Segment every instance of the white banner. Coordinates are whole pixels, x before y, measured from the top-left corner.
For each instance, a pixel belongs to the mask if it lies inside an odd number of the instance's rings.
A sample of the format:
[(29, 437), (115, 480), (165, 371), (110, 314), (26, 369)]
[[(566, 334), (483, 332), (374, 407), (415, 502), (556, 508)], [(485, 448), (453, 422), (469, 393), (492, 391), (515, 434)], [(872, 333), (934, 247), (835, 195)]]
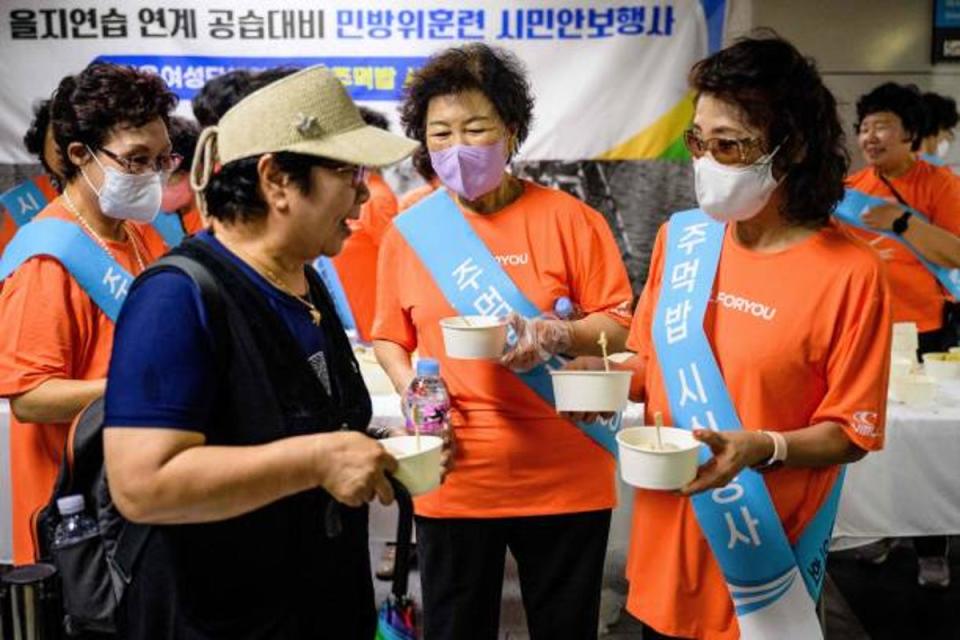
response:
[(63, 75), (76, 73), (95, 58), (128, 64), (158, 72), (182, 99), (178, 112), (190, 114), (189, 101), (205, 81), (230, 69), (325, 63), (339, 76), (356, 100), (396, 118), (396, 104), (408, 75), (436, 50), (481, 40), (514, 51), (526, 65), (536, 99), (534, 125), (520, 160), (626, 159), (668, 157), (677, 152), (679, 137), (691, 114), (686, 79), (690, 65), (720, 45), (726, 0), (551, 0), (482, 0), (456, 3), (423, 0), (361, 1), (260, 0), (205, 2), (190, 0), (135, 0), (120, 2), (69, 0), (4, 0), (0, 16), (0, 59), (5, 67), (0, 82), (0, 163), (34, 162), (20, 142), (29, 124), (32, 104), (50, 95)]

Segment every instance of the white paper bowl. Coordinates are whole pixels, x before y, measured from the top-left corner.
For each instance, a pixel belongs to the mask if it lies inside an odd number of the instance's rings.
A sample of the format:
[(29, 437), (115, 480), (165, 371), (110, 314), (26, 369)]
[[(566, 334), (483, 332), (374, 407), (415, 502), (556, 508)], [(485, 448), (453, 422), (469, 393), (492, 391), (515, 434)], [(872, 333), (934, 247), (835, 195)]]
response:
[(649, 449), (657, 445), (656, 427), (633, 427), (619, 431), (616, 437), (618, 444), (620, 474), (625, 483), (638, 488), (658, 490), (672, 490), (679, 489), (695, 478), (698, 465), (698, 456), (701, 443), (694, 439), (691, 432), (683, 429), (668, 427), (661, 427), (661, 437), (664, 445), (674, 445), (678, 449), (659, 451)]
[(440, 320), (446, 354), (449, 358), (460, 359), (476, 359), (489, 360), (498, 359), (503, 355), (507, 334), (507, 325), (504, 319), (481, 316), (457, 316)]
[(935, 379), (927, 375), (917, 374), (911, 374), (896, 378), (891, 383), (890, 392), (894, 399), (905, 404), (913, 406), (921, 406), (931, 404), (936, 396), (937, 384)]
[(416, 448), (416, 436), (399, 436), (379, 440), (386, 450), (398, 460), (398, 468), (394, 475), (407, 489), (412, 496), (420, 495), (428, 492), (439, 486), (441, 478), (441, 458), (443, 441), (440, 437), (421, 435), (420, 440), (420, 450)]
[(960, 380), (960, 358), (953, 354), (939, 353), (928, 353), (923, 355), (924, 365), (924, 373), (938, 381)]
[(584, 412), (619, 412), (627, 406), (632, 372), (616, 370), (608, 371), (551, 371), (556, 410), (561, 411)]

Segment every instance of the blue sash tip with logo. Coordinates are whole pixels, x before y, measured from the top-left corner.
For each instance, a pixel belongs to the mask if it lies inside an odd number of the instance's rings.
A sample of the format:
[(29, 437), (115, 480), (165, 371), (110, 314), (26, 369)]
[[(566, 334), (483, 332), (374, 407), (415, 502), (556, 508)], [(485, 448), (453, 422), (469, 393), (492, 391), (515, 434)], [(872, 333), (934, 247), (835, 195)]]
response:
[[(393, 223), (427, 269), (449, 303), (459, 314), (503, 317), (514, 311), (527, 319), (540, 317), (542, 313), (513, 282), (484, 243), (474, 231), (446, 190), (438, 190), (395, 219)], [(547, 362), (527, 372), (514, 374), (552, 408), (556, 406), (549, 371), (563, 368), (564, 360), (555, 356)], [(594, 423), (575, 423), (587, 436), (615, 457), (618, 451), (615, 436), (622, 422), (622, 415), (618, 413), (611, 419)]]

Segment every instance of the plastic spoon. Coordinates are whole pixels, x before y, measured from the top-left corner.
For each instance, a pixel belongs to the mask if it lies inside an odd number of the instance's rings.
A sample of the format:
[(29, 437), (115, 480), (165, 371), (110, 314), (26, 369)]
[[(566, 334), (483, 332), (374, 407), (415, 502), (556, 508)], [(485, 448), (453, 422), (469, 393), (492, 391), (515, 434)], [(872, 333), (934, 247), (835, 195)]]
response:
[(605, 369), (605, 373), (610, 371), (608, 359), (607, 346), (607, 339), (605, 331), (601, 331), (598, 343), (601, 347), (603, 356), (603, 361)]
[(657, 445), (659, 450), (662, 451), (664, 450), (661, 434), (661, 427), (663, 427), (663, 415), (660, 411), (656, 412), (654, 417), (655, 421), (656, 433)]

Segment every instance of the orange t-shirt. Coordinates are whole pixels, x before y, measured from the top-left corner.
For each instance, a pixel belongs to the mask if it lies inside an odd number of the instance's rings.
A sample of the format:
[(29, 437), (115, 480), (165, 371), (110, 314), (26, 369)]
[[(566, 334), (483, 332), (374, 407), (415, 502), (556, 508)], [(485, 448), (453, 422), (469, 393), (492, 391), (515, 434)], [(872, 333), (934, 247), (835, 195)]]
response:
[(359, 219), (349, 221), (352, 232), (340, 253), (332, 260), (339, 276), (352, 311), (360, 338), (369, 342), (375, 313), (377, 284), (376, 273), (379, 247), (384, 234), (398, 210), (397, 200), (389, 186), (379, 173), (370, 173), (367, 179), (367, 185), (370, 191), (370, 199), (361, 207)]
[[(855, 234), (873, 244), (874, 248), (887, 256), (887, 270), (892, 297), (894, 322), (914, 321), (921, 332), (937, 330), (942, 326), (945, 294), (938, 281), (901, 242), (868, 231), (850, 227)], [(936, 167), (919, 159), (907, 173), (890, 181), (906, 202), (926, 216), (931, 223), (956, 235), (960, 235), (960, 180), (944, 167)], [(873, 167), (868, 167), (846, 178), (848, 187), (898, 203), (892, 191), (878, 176)]]
[[(0, 287), (0, 397), (16, 396), (33, 389), (49, 379), (93, 380), (106, 377), (114, 330), (113, 322), (102, 312), (63, 266), (52, 257), (38, 256), (22, 264)], [(14, 559), (16, 564), (31, 563), (36, 557), (31, 521), (32, 515), (49, 500), (62, 457), (62, 451), (69, 424), (22, 423), (11, 414), (10, 449), (13, 507)], [(135, 275), (140, 270), (130, 243), (107, 241), (108, 245), (120, 264)], [(57, 201), (48, 205), (35, 219), (59, 219), (74, 222), (76, 218)], [(127, 225), (145, 263), (149, 264), (158, 256), (150, 251), (139, 226)]]
[[(18, 229), (12, 218), (3, 207), (0, 207), (0, 256), (13, 237)], [(48, 202), (52, 202), (59, 194), (51, 181), (49, 176), (45, 174), (41, 174), (30, 178), (43, 194), (46, 198)]]
[(402, 195), (399, 200), (399, 211), (405, 211), (424, 198), (432, 193), (441, 186), (440, 178), (435, 177), (428, 182)]
[[(841, 423), (850, 439), (865, 450), (879, 450), (883, 442), (891, 326), (888, 291), (881, 261), (869, 248), (832, 224), (780, 253), (764, 254), (743, 248), (727, 229), (711, 301), (703, 324), (744, 429), (790, 431), (830, 420)], [(731, 601), (718, 566), (699, 527), (690, 499), (667, 492), (636, 490), (627, 573), (630, 586), (627, 610), (663, 634), (713, 640), (731, 640), (740, 637)], [(662, 226), (656, 240), (647, 284), (638, 304), (627, 346), (646, 363), (645, 385), (647, 425), (656, 411), (670, 416), (669, 404), (651, 336), (651, 328), (663, 275), (667, 226)], [(769, 472), (763, 476), (789, 539), (795, 541), (827, 496), (839, 468), (820, 469), (791, 467)]]
[[(505, 517), (567, 513), (610, 508), (615, 505), (614, 459), (525, 385), (510, 370), (494, 362), (447, 359), (438, 320), (458, 314), (446, 300), (430, 274), (394, 225), (390, 227), (381, 246), (378, 274), (379, 292), (373, 339), (388, 340), (422, 356), (439, 359), (442, 376), (465, 423), (454, 425), (457, 442), (455, 466), (439, 489), (416, 500), (417, 513), (430, 517)], [(505, 272), (540, 310), (551, 310), (557, 297), (568, 296), (586, 313), (605, 312), (627, 327), (632, 293), (624, 264), (607, 223), (599, 213), (565, 193), (526, 182), (523, 196), (498, 212), (484, 215), (463, 211), (471, 227), (503, 265)]]
[(192, 235), (197, 233), (204, 228), (202, 217), (195, 200), (188, 210), (181, 215), (181, 223), (187, 235)]

